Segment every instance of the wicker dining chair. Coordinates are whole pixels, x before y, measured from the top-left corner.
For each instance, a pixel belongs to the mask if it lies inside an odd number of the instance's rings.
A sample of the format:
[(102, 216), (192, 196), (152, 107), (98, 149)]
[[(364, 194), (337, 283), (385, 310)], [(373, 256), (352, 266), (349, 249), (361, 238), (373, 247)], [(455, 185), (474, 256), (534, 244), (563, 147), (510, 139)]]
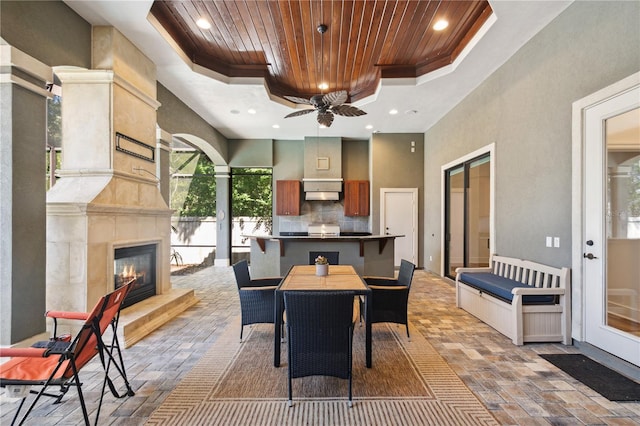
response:
[(402, 258), (398, 278), (374, 277), (365, 277), (363, 278), (371, 290), (371, 323), (376, 323), (389, 322), (406, 325), (407, 338), (410, 338), (409, 331), (407, 310), (408, 300), (412, 280), (415, 268), (414, 264)]
[(292, 407), (292, 379), (316, 375), (337, 377), (348, 380), (348, 405), (352, 407), (352, 346), (354, 319), (354, 293), (349, 291), (284, 291), (285, 310), (287, 317), (288, 347), (288, 404)]
[(241, 308), (241, 316), (242, 322), (240, 334), (240, 341), (242, 341), (243, 331), (244, 326), (257, 323), (275, 323), (275, 290), (279, 284), (282, 278), (267, 278), (251, 279), (247, 260), (242, 260), (233, 265), (234, 272), (239, 293)]

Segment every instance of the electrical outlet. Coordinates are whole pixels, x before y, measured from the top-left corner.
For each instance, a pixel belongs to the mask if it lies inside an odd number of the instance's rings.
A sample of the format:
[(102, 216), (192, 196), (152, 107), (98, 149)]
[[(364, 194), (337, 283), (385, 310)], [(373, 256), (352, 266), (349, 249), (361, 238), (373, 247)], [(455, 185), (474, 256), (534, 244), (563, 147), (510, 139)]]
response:
[(557, 248), (560, 247), (560, 238), (558, 237), (554, 237), (553, 242), (553, 246)]
[(546, 239), (546, 247), (552, 247), (552, 238), (551, 236), (547, 236)]
[(433, 261), (432, 256), (429, 256), (429, 261)]

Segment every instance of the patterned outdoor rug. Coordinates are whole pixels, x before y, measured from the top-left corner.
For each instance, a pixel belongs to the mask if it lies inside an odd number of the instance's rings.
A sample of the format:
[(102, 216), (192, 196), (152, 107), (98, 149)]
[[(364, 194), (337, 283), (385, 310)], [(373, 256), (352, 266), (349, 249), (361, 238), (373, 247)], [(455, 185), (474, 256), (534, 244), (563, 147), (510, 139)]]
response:
[(150, 417), (147, 425), (299, 425), (491, 425), (499, 424), (463, 383), (422, 335), (415, 328), (410, 327), (411, 341), (407, 341), (404, 326), (377, 324), (373, 325), (373, 369), (365, 368), (364, 339), (364, 327), (356, 326), (353, 345), (353, 408), (348, 408), (348, 380), (320, 376), (293, 379), (293, 407), (287, 406), (287, 374), (286, 343), (282, 343), (282, 360), (280, 368), (273, 367), (273, 325), (257, 325), (245, 328), (244, 344), (239, 342), (239, 319), (226, 329), (210, 350)]

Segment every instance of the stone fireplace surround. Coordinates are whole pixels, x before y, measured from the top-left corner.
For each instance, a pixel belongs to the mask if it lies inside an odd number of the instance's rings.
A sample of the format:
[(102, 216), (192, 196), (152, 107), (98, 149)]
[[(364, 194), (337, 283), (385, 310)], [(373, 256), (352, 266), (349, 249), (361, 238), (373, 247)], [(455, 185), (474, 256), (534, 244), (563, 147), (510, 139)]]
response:
[[(156, 295), (123, 310), (120, 319), (121, 341), (127, 348), (198, 301), (191, 289), (172, 289), (170, 279), (170, 250), (171, 212), (158, 187), (156, 158), (145, 158), (117, 149), (117, 134), (123, 134), (150, 147), (150, 151), (156, 151), (156, 112), (157, 111), (155, 65), (113, 27), (93, 27), (93, 69), (61, 68), (54, 70), (62, 83), (62, 165), (59, 171), (60, 179), (47, 193), (47, 309), (87, 312), (101, 296), (114, 290), (114, 256), (116, 248), (147, 244), (156, 244)], [(75, 333), (73, 322), (59, 326), (59, 331)]]

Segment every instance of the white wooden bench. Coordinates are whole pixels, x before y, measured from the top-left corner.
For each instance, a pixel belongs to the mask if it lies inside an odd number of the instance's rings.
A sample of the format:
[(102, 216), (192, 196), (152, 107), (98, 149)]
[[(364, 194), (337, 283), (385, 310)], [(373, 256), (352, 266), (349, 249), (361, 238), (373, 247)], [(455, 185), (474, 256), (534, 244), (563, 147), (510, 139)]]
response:
[(490, 262), (491, 267), (481, 268), (456, 268), (456, 305), (470, 313), (511, 339), (515, 345), (521, 345), (525, 342), (561, 342), (568, 346), (572, 343), (570, 330), (571, 308), (570, 270), (566, 268), (557, 268), (525, 260), (493, 255)]

